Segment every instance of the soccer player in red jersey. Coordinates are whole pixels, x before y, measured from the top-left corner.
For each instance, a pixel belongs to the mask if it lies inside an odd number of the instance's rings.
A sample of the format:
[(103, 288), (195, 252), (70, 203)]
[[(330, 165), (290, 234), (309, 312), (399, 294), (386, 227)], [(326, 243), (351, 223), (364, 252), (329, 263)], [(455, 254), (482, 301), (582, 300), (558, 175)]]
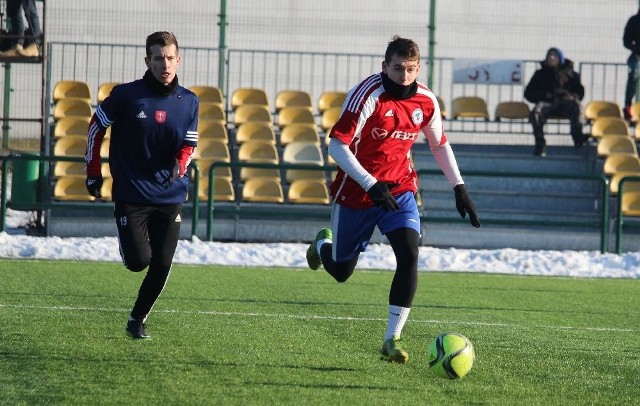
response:
[(330, 132), (329, 154), (337, 163), (338, 173), (331, 187), (332, 203), (331, 228), (322, 228), (309, 247), (306, 256), (309, 267), (314, 270), (322, 266), (338, 283), (347, 281), (355, 269), (360, 253), (365, 251), (375, 227), (388, 238), (395, 255), (397, 265), (389, 295), (389, 315), (387, 329), (380, 352), (382, 359), (392, 362), (407, 363), (409, 356), (399, 343), (401, 332), (408, 317), (417, 286), (418, 243), (421, 231), (419, 214), (415, 198), (417, 190), (417, 176), (411, 162), (411, 148), (416, 141), (427, 142), (431, 151), (454, 191), (456, 207), (463, 219), (468, 213), (472, 225), (477, 228), (480, 224), (475, 207), (467, 192), (454, 155), (445, 134), (438, 102), (433, 92), (416, 80), (420, 70), (419, 48), (414, 41), (396, 36), (387, 46), (381, 72), (370, 76), (349, 91), (339, 119)]

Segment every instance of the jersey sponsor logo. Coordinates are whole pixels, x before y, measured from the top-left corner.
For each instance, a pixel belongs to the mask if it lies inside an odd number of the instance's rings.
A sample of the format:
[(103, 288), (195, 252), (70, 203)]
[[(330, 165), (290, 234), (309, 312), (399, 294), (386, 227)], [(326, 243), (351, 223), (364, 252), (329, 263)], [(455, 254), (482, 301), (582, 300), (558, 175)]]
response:
[(160, 124), (164, 123), (166, 119), (166, 111), (156, 111), (155, 114), (155, 121)]
[(398, 130), (393, 131), (390, 136), (388, 131), (384, 129), (375, 127), (371, 131), (371, 137), (377, 140), (382, 140), (388, 137), (394, 139), (406, 141), (405, 140), (411, 141), (416, 140), (418, 136), (418, 132), (409, 132)]
[(390, 109), (385, 113), (385, 117), (393, 117), (394, 115), (393, 111)]
[(141, 110), (136, 117), (140, 119), (144, 119), (147, 118), (146, 114)]
[(403, 140), (407, 140), (411, 141), (412, 140), (416, 140), (418, 135), (418, 132), (409, 132), (397, 130), (391, 134), (390, 138), (394, 139)]
[(380, 128), (373, 128), (371, 132), (372, 137), (375, 139), (380, 140), (386, 138), (387, 134), (388, 136), (388, 131), (384, 129)]
[(419, 125), (423, 122), (424, 118), (424, 115), (421, 109), (420, 108), (416, 108), (412, 113), (412, 120), (415, 125)]

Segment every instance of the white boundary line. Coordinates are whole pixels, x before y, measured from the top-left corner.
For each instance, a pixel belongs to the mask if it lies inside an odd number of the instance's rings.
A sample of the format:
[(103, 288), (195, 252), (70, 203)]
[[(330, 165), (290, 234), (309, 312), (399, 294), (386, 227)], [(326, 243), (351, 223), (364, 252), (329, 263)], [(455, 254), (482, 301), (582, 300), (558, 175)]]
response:
[[(154, 310), (154, 313), (177, 314), (189, 314), (221, 316), (255, 317), (312, 320), (364, 321), (387, 322), (386, 318), (376, 318), (337, 316), (305, 315), (299, 315), (268, 313), (240, 312), (206, 311), (192, 311), (172, 310)], [(636, 330), (628, 328), (604, 327), (579, 327), (552, 325), (525, 325), (509, 323), (498, 323), (463, 321), (439, 320), (422, 320), (410, 319), (409, 323), (438, 324), (446, 324), (475, 326), (494, 327), (517, 328), (528, 329), (543, 328), (547, 329), (596, 331), (605, 332), (636, 332)], [(68, 311), (122, 312), (129, 312), (131, 309), (107, 308), (77, 307), (67, 306), (48, 306), (0, 304), (0, 309), (5, 308)]]

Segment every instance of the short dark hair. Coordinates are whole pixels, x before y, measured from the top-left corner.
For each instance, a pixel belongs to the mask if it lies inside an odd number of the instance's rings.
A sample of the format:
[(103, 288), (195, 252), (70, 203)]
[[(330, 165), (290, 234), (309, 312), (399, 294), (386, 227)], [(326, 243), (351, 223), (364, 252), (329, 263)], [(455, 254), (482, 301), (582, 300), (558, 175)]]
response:
[(388, 43), (388, 46), (385, 53), (385, 61), (389, 64), (394, 54), (396, 54), (405, 59), (414, 60), (420, 60), (420, 53), (418, 45), (414, 41), (410, 39), (400, 37), (397, 35), (392, 38), (392, 41)]
[(170, 32), (162, 31), (151, 33), (146, 39), (146, 53), (147, 57), (151, 57), (151, 47), (155, 45), (165, 46), (174, 45), (176, 46), (176, 53), (180, 52), (177, 40), (174, 34)]

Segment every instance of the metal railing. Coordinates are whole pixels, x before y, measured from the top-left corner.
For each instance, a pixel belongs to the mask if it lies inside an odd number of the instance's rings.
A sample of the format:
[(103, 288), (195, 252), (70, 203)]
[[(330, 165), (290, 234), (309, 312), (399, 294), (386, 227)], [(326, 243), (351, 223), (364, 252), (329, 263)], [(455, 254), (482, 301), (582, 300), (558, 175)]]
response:
[[(1, 157), (1, 171), (0, 198), (0, 232), (5, 231), (7, 210), (9, 203), (7, 189), (8, 182), (9, 164), (16, 161), (36, 161), (47, 164), (51, 167), (53, 163), (58, 161), (73, 162), (84, 162), (84, 157), (73, 157), (34, 155), (12, 155)], [(50, 192), (48, 171), (41, 169), (38, 181), (40, 186), (41, 194), (40, 198), (33, 202), (15, 205), (16, 210), (46, 210), (56, 207), (79, 207), (78, 202), (58, 201), (53, 200)], [(197, 229), (197, 223), (199, 212), (198, 208), (199, 204), (198, 195), (199, 194), (195, 193), (192, 200), (192, 236), (196, 235)], [(85, 208), (89, 208), (112, 207), (113, 202), (96, 200), (94, 201), (80, 202), (87, 204), (81, 205)], [(192, 162), (190, 166), (194, 171), (194, 185), (197, 189), (199, 180), (199, 169), (196, 163)]]
[[(601, 193), (600, 197), (602, 210), (598, 222), (582, 221), (578, 222), (566, 221), (545, 221), (524, 219), (520, 220), (509, 220), (491, 219), (483, 220), (485, 224), (506, 225), (546, 226), (591, 227), (600, 232), (600, 252), (604, 253), (608, 251), (609, 190), (609, 180), (603, 175), (565, 175), (530, 173), (510, 173), (486, 171), (466, 171), (463, 176), (467, 177), (514, 178), (545, 179), (564, 179), (598, 183), (601, 187)], [(214, 211), (213, 188), (213, 179), (216, 168), (227, 167), (237, 168), (242, 167), (288, 169), (299, 169), (329, 171), (336, 170), (335, 166), (326, 165), (322, 166), (315, 165), (248, 163), (239, 162), (215, 162), (209, 169), (209, 191), (207, 205), (207, 222), (206, 239), (211, 242), (213, 234)], [(456, 218), (451, 218), (427, 216), (421, 218), (427, 222), (455, 222), (460, 220)], [(418, 175), (441, 174), (440, 169), (422, 169), (417, 171)]]
[[(500, 225), (591, 227), (600, 231), (600, 250), (602, 254), (608, 251), (609, 190), (609, 180), (603, 175), (565, 175), (530, 173), (510, 173), (486, 171), (466, 171), (464, 177), (515, 178), (544, 179), (563, 179), (599, 183), (601, 191), (600, 200), (602, 208), (599, 221), (545, 221), (525, 219), (486, 219), (482, 223)], [(209, 187), (207, 200), (206, 239), (211, 242), (213, 234), (214, 214), (214, 177), (216, 168), (226, 167), (237, 168), (241, 167), (310, 170), (329, 172), (337, 168), (332, 165), (292, 164), (277, 164), (234, 162), (215, 162), (208, 169), (208, 177)], [(7, 180), (9, 163), (14, 161), (33, 160), (50, 164), (57, 161), (84, 162), (82, 157), (36, 156), (15, 156), (11, 155), (2, 158), (2, 180), (0, 202), (0, 232), (4, 231), (6, 226), (7, 196)], [(198, 194), (200, 178), (200, 169), (196, 162), (192, 162), (194, 190), (191, 203), (192, 211), (191, 215), (192, 223), (191, 236), (197, 235), (199, 214), (199, 198)], [(63, 201), (52, 202), (48, 190), (40, 201), (30, 205), (29, 209), (49, 209), (55, 206), (62, 207), (68, 204)], [(447, 222), (460, 221), (452, 218), (425, 216), (421, 219), (427, 222)], [(440, 169), (422, 169), (417, 171), (418, 175), (441, 174)], [(619, 218), (616, 236), (616, 252), (619, 252), (619, 245), (622, 222)], [(640, 177), (629, 177), (622, 180), (620, 184), (620, 199), (625, 181), (640, 180)], [(87, 207), (99, 207), (100, 203), (88, 202)], [(47, 182), (47, 177), (40, 181)], [(75, 206), (68, 203), (69, 208)]]
[(235, 168), (239, 168), (244, 167), (248, 168), (277, 169), (315, 170), (328, 172), (335, 171), (336, 167), (332, 165), (295, 164), (275, 164), (259, 163), (237, 162), (214, 162), (210, 167), (208, 171), (208, 188), (207, 211), (206, 236), (207, 241), (212, 241), (213, 235), (214, 209), (214, 177), (216, 168), (226, 167)]
[[(22, 90), (12, 95), (9, 109), (8, 96), (3, 111), (3, 145), (7, 149), (10, 139), (15, 149), (30, 150), (39, 143), (30, 142), (31, 138), (47, 137), (48, 126), (43, 130), (35, 130), (35, 121), (42, 120), (41, 111), (34, 115), (34, 94), (39, 99), (44, 99), (44, 116), (47, 120), (50, 115), (52, 87), (60, 80), (84, 80), (95, 94), (100, 84), (107, 82), (125, 82), (137, 79), (131, 72), (143, 72), (145, 68), (143, 64), (144, 46), (92, 43), (50, 42), (47, 46), (47, 61), (44, 91), (39, 81), (32, 81), (35, 73), (33, 64), (13, 64), (13, 73), (0, 78), (6, 96), (14, 85)], [(226, 79), (222, 89), (227, 101), (232, 92), (239, 87), (256, 87), (264, 89), (272, 102), (280, 90), (292, 89), (308, 91), (316, 101), (322, 92), (332, 90), (345, 91), (367, 76), (380, 70), (382, 55), (309, 52), (275, 51), (240, 49), (229, 49), (225, 51)], [(491, 117), (497, 104), (502, 101), (523, 100), (524, 87), (539, 65), (537, 60), (523, 60), (521, 83), (499, 85), (495, 84), (459, 84), (453, 82), (454, 58), (435, 58), (433, 65), (433, 91), (449, 106), (454, 98), (460, 96), (477, 96), (485, 98)], [(586, 90), (583, 105), (594, 99), (623, 102), (627, 75), (626, 63), (581, 62), (576, 68), (580, 73)], [(179, 74), (181, 84), (189, 87), (195, 85), (219, 86), (220, 52), (218, 48), (185, 48), (180, 49), (183, 59)], [(451, 120), (446, 128), (450, 131), (461, 131), (530, 133), (529, 123), (474, 123), (471, 127)], [(422, 69), (419, 80), (428, 83), (427, 73), (431, 69)], [(425, 67), (429, 60), (423, 59), (422, 63)]]

